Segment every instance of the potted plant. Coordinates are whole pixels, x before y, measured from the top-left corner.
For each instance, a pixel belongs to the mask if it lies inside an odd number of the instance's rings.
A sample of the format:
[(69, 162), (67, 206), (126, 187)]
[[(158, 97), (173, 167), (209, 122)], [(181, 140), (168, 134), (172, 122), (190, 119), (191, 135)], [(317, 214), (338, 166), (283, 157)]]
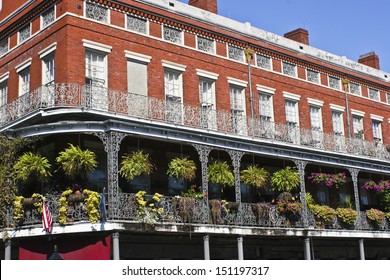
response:
[(347, 179), (345, 174), (344, 172), (335, 174), (321, 173), (323, 172), (317, 173), (312, 172), (308, 179), (313, 183), (319, 185), (323, 185), (329, 187), (333, 187), (338, 188), (342, 186), (346, 183)]
[(26, 182), (34, 176), (38, 181), (42, 182), (48, 179), (51, 175), (50, 171), (51, 165), (46, 157), (31, 152), (27, 152), (21, 155), (13, 167), (14, 169), (16, 179), (21, 181)]
[(229, 211), (229, 209), (225, 206), (227, 205), (227, 201), (225, 200), (213, 199), (209, 201), (209, 202), (211, 210), (211, 214), (212, 222), (216, 224), (221, 224), (223, 223), (222, 214), (224, 213), (228, 213)]
[(86, 211), (88, 216), (88, 218), (91, 223), (95, 223), (99, 220), (100, 216), (99, 208), (99, 204), (101, 197), (101, 195), (95, 191), (87, 190), (89, 189), (85, 189), (84, 188), (83, 193), (85, 196)]
[(175, 211), (178, 210), (178, 212), (183, 222), (188, 221), (188, 222), (192, 221), (193, 216), (195, 212), (196, 205), (198, 200), (202, 199), (203, 197), (207, 197), (207, 194), (203, 194), (198, 186), (194, 185), (190, 187), (190, 189), (185, 192), (182, 192), (180, 196), (175, 196), (173, 199), (174, 207)]
[(317, 204), (309, 206), (310, 211), (311, 210), (315, 217), (317, 223), (320, 227), (324, 227), (329, 224), (333, 222), (336, 217), (336, 210), (326, 205), (320, 205)]
[(16, 224), (20, 224), (23, 222), (24, 216), (24, 210), (23, 201), (24, 197), (22, 196), (16, 196), (13, 202), (13, 208), (14, 206), (13, 213), (13, 218)]
[(63, 191), (60, 198), (59, 199), (59, 210), (58, 221), (60, 225), (64, 225), (68, 220), (67, 217), (68, 199), (69, 195), (73, 193), (71, 189), (66, 189), (68, 190)]
[(195, 177), (197, 168), (195, 162), (187, 157), (183, 158), (177, 158), (179, 157), (172, 159), (168, 166), (167, 175), (175, 178), (184, 180), (189, 181), (193, 180)]
[(232, 171), (231, 170), (229, 165), (224, 161), (215, 161), (211, 163), (210, 163), (208, 167), (208, 181), (213, 184), (218, 184), (222, 185), (221, 191), (223, 191), (224, 187), (227, 186), (234, 186), (234, 176)]
[(277, 198), (276, 203), (278, 212), (286, 217), (288, 224), (293, 224), (299, 219), (301, 211), (302, 211), (303, 205), (301, 202), (297, 201), (295, 197), (290, 194), (292, 193), (286, 192), (282, 192)]
[(73, 144), (69, 144), (69, 147), (59, 153), (59, 155), (56, 159), (57, 164), (59, 164), (64, 173), (72, 180), (77, 180), (77, 176), (84, 184), (86, 180), (89, 173), (93, 171), (97, 167), (97, 162), (95, 153), (87, 149), (83, 150), (78, 146), (74, 146)]
[(137, 217), (138, 221), (144, 224), (153, 226), (160, 218), (164, 211), (163, 207), (161, 205), (161, 201), (164, 196), (156, 192), (150, 199), (146, 199), (146, 191), (138, 191), (135, 196), (135, 201), (137, 208)]
[(265, 186), (269, 179), (269, 172), (263, 168), (262, 168), (257, 165), (251, 165), (246, 169), (241, 171), (240, 178), (243, 183), (248, 186), (251, 186), (257, 189), (261, 189)]
[(372, 208), (366, 211), (366, 216), (370, 222), (371, 222), (374, 227), (378, 227), (379, 225), (383, 223), (384, 219), (386, 214), (380, 210)]
[(265, 220), (266, 222), (269, 218), (269, 212), (271, 207), (272, 207), (270, 203), (266, 202), (262, 202), (258, 203), (252, 204), (252, 210), (254, 213), (257, 219), (258, 223)]
[(337, 217), (344, 225), (344, 226), (351, 227), (355, 222), (357, 218), (357, 211), (356, 211), (351, 208), (342, 208), (340, 207), (336, 209), (336, 213)]
[(128, 180), (131, 180), (138, 176), (143, 175), (149, 175), (153, 171), (154, 167), (150, 159), (149, 154), (145, 153), (142, 151), (135, 151), (129, 154), (125, 154), (122, 158), (121, 167), (118, 173)]
[(300, 186), (300, 175), (296, 168), (295, 168), (288, 166), (283, 169), (281, 169), (273, 173), (271, 180), (271, 183), (274, 190), (281, 192), (290, 192)]

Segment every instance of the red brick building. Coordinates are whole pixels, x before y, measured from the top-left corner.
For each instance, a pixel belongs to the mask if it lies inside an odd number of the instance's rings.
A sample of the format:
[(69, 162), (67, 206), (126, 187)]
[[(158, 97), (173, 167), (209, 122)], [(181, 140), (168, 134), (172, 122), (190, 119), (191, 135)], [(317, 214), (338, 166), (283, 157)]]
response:
[[(100, 163), (89, 179), (89, 184), (94, 190), (107, 195), (108, 218), (106, 222), (91, 225), (81, 213), (73, 217), (77, 222), (61, 225), (55, 224), (50, 242), (42, 232), (39, 213), (33, 209), (25, 224), (16, 228), (3, 228), (2, 235), (12, 230), (12, 238), (4, 242), (5, 258), (46, 258), (56, 244), (60, 253), (83, 252), (106, 251), (98, 258), (127, 259), (174, 258), (235, 258), (266, 259), (323, 258), (390, 258), (390, 251), (384, 247), (390, 243), (389, 220), (383, 219), (378, 230), (368, 222), (365, 210), (382, 207), (373, 191), (362, 188), (366, 181), (387, 182), (390, 178), (390, 74), (380, 70), (379, 59), (375, 53), (363, 54), (357, 62), (311, 47), (308, 30), (296, 29), (281, 36), (217, 15), (217, 1), (193, 0), (188, 5), (176, 1), (154, 0), (92, 1), (72, 0), (58, 0), (3, 1), (0, 13), (0, 131), (10, 138), (40, 136), (37, 150), (53, 163), (57, 154), (70, 143), (95, 152)], [(269, 182), (259, 193), (243, 185), (240, 176), (241, 171), (253, 164), (263, 167), (271, 174), (287, 166), (296, 167), (300, 176), (300, 184), (294, 193), (303, 205), (298, 223), (293, 224), (278, 211), (274, 202), (278, 195)], [(306, 201), (306, 193), (311, 193), (316, 203), (336, 208), (351, 201), (358, 216), (351, 229), (346, 229), (335, 217), (328, 228), (320, 227)], [(134, 206), (128, 206), (139, 189), (151, 194), (158, 192), (164, 195), (164, 213), (152, 228), (141, 228)], [(145, 150), (154, 161), (155, 169), (152, 174), (128, 181), (118, 174), (122, 156), (134, 150)], [(198, 185), (205, 197), (197, 202), (191, 222), (177, 215), (174, 197), (194, 184)], [(177, 181), (166, 174), (169, 161), (176, 157), (188, 157), (196, 162), (198, 176), (190, 182)], [(234, 186), (224, 191), (208, 182), (207, 167), (216, 160), (226, 161), (234, 174)], [(313, 173), (346, 174), (346, 184), (338, 189), (315, 185), (307, 178)], [(225, 212), (217, 224), (212, 221), (208, 201), (221, 198), (236, 203), (237, 209)], [(50, 194), (51, 186), (61, 185), (61, 178), (54, 176), (40, 191), (45, 194), (55, 219), (58, 214), (58, 195), (64, 188)], [(270, 203), (266, 217), (259, 218), (252, 210), (259, 201)], [(67, 245), (72, 238), (79, 238), (79, 245), (71, 248)], [(92, 253), (85, 255), (70, 254), (72, 258), (91, 258)], [(30, 196), (34, 190), (28, 190), (20, 195)], [(161, 248), (157, 253), (155, 243)]]

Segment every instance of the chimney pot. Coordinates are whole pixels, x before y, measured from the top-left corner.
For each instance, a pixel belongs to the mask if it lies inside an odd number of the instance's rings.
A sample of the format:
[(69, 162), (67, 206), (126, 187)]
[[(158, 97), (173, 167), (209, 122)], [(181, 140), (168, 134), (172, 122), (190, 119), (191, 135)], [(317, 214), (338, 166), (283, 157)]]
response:
[(301, 43), (307, 45), (309, 45), (309, 34), (307, 30), (302, 28), (299, 28), (292, 31), (288, 32), (284, 34), (284, 37)]
[(216, 14), (218, 13), (217, 8), (217, 0), (189, 0), (188, 4), (195, 7), (211, 12)]
[(380, 66), (379, 59), (378, 55), (375, 54), (375, 52), (371, 52), (364, 54), (359, 57), (358, 63), (360, 63), (373, 68), (380, 70)]

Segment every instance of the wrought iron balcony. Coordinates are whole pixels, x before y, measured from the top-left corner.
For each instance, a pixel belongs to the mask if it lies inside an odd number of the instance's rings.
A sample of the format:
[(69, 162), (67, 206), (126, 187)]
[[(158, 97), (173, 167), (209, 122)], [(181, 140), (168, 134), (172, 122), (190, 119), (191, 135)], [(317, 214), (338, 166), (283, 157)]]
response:
[(245, 116), (242, 112), (218, 110), (213, 110), (209, 107), (185, 105), (178, 101), (167, 100), (99, 87), (63, 83), (43, 86), (22, 96), (0, 108), (0, 125), (2, 126), (40, 109), (69, 107), (100, 111), (114, 116), (119, 115), (169, 124), (200, 129), (207, 131), (247, 137), (260, 140), (268, 140), (329, 151), (347, 153), (355, 155), (372, 157), (379, 159), (390, 159), (390, 146), (372, 141), (366, 141), (359, 138), (350, 138), (332, 133), (326, 133), (316, 130), (302, 128), (284, 123), (271, 122), (259, 116), (253, 118)]
[[(163, 209), (161, 215), (158, 215), (154, 222), (161, 223), (212, 225), (222, 225), (254, 227), (281, 228), (304, 228), (338, 230), (352, 230), (357, 231), (361, 230), (378, 231), (390, 231), (390, 222), (385, 218), (381, 224), (375, 225), (369, 222), (364, 211), (358, 213), (358, 217), (356, 221), (353, 225), (345, 225), (336, 218), (328, 223), (318, 223), (311, 212), (309, 212), (306, 228), (302, 214), (298, 214), (294, 219), (279, 213), (276, 205), (270, 205), (268, 209), (259, 213), (254, 203), (231, 203), (235, 207), (227, 207), (219, 212), (214, 211), (210, 205), (204, 200), (200, 199), (196, 199), (184, 209), (180, 205), (178, 197), (174, 197), (164, 196), (155, 206)], [(136, 195), (133, 193), (120, 193), (118, 197), (117, 211), (113, 211), (109, 208), (110, 204), (107, 205), (108, 222), (143, 222), (138, 210), (138, 205), (136, 202)], [(36, 227), (41, 227), (41, 215), (35, 207), (25, 208), (25, 212), (21, 223), (17, 224), (13, 218), (13, 210), (11, 206), (5, 227), (27, 228)], [(85, 206), (83, 202), (68, 203), (67, 214), (68, 222), (63, 225), (70, 225), (75, 222), (88, 222), (88, 217)], [(60, 206), (59, 201), (60, 196), (52, 195), (46, 195), (46, 202), (52, 214), (54, 222), (57, 221)], [(109, 215), (114, 212), (118, 215), (114, 218)]]

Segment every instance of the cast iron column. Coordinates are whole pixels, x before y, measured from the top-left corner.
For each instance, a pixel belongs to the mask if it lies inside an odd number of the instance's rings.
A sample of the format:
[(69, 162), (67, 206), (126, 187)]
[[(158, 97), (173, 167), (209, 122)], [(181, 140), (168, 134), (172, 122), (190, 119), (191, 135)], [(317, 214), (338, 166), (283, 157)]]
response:
[(206, 260), (210, 260), (210, 256), (209, 239), (209, 235), (204, 235), (206, 236), (203, 236), (204, 253), (204, 259)]
[(305, 260), (311, 260), (310, 244), (310, 238), (305, 238), (304, 241), (304, 256)]
[(243, 244), (243, 236), (242, 238), (241, 236), (237, 238), (238, 252), (238, 260), (244, 260)]
[(360, 260), (365, 260), (365, 256), (364, 245), (364, 241), (363, 239), (359, 239), (359, 246), (360, 256)]
[(11, 260), (11, 247), (12, 243), (11, 239), (7, 238), (5, 241), (5, 258), (3, 259), (7, 260)]
[(357, 222), (357, 228), (361, 228), (361, 220), (360, 205), (360, 201), (358, 187), (358, 176), (359, 170), (354, 168), (348, 168), (349, 172), (350, 172), (353, 184), (354, 193), (355, 205), (355, 210), (356, 210), (358, 214), (356, 224)]
[(307, 164), (307, 161), (295, 160), (294, 162), (297, 166), (300, 177), (300, 200), (303, 205), (302, 214), (303, 224), (306, 229), (309, 226), (308, 217), (308, 212), (306, 199), (305, 180), (305, 168)]

